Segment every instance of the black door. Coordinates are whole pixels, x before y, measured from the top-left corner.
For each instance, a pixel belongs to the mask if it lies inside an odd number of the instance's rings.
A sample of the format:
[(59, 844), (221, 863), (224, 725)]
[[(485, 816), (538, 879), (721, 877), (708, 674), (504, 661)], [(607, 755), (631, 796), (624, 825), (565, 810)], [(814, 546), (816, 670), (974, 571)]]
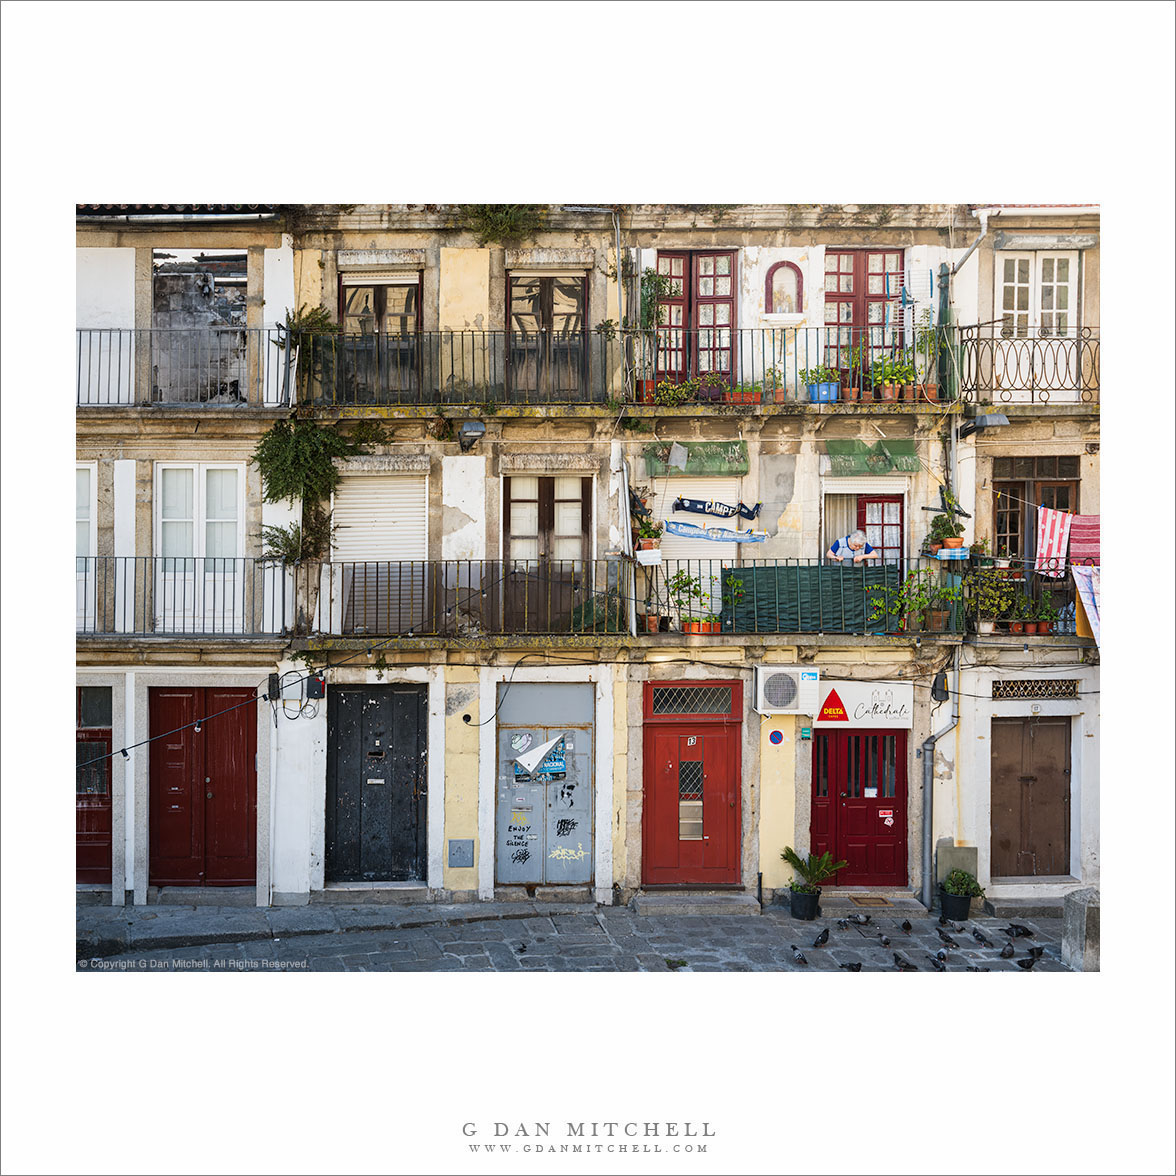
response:
[(424, 880), (426, 856), (426, 687), (373, 685), (332, 687), (328, 694), (328, 748), (325, 873), (328, 882), (397, 881)]

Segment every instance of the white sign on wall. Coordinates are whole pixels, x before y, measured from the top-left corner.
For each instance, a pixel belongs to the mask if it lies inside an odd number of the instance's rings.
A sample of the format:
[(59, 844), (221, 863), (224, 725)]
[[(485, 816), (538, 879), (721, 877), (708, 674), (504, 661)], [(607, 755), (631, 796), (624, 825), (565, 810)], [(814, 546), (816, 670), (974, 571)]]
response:
[(822, 679), (819, 694), (820, 702), (814, 717), (814, 726), (825, 728), (913, 728), (913, 684), (908, 682), (863, 682)]

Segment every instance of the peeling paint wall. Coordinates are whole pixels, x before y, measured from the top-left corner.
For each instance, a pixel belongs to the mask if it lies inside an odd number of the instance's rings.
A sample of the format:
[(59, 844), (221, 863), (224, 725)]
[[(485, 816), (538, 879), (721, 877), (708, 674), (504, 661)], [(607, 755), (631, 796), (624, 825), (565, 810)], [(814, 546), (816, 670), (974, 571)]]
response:
[(485, 456), (446, 456), (441, 458), (442, 476), (441, 559), (486, 559), (486, 478), (487, 460)]
[[(478, 672), (477, 668), (450, 666), (446, 672), (445, 697), (445, 824), (443, 844), (443, 882), (445, 890), (475, 893), (478, 885), (478, 862), (483, 849), (478, 839), (478, 764), (479, 724)], [(469, 868), (456, 868), (448, 866), (448, 843), (449, 839), (474, 839), (474, 865)], [(465, 723), (461, 717), (465, 714), (471, 715), (471, 723)], [(493, 852), (492, 847), (486, 847), (486, 852)]]

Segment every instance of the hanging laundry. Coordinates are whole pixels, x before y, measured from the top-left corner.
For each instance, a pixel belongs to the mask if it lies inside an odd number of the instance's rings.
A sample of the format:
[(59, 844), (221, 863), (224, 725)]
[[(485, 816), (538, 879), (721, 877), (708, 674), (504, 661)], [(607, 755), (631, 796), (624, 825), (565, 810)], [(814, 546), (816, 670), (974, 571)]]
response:
[(1039, 506), (1038, 513), (1036, 571), (1044, 575), (1056, 578), (1064, 575), (1066, 570), (1066, 553), (1071, 523), (1073, 516), (1067, 512)]
[(737, 515), (749, 521), (758, 518), (762, 504), (758, 502), (751, 508), (741, 502), (734, 506), (712, 500), (700, 500), (678, 496), (672, 507), (672, 511), (706, 514), (727, 518)]
[(1096, 567), (1074, 566), (1072, 571), (1078, 595), (1092, 634), (1097, 644), (1101, 645), (1100, 632), (1100, 569)]
[(1069, 557), (1071, 563), (1098, 567), (1100, 563), (1100, 515), (1074, 515), (1071, 520)]
[(767, 531), (739, 531), (716, 527), (705, 528), (692, 524), (666, 521), (664, 525), (666, 533), (682, 537), (719, 542), (733, 542), (737, 543), (756, 542), (763, 542), (769, 537)]

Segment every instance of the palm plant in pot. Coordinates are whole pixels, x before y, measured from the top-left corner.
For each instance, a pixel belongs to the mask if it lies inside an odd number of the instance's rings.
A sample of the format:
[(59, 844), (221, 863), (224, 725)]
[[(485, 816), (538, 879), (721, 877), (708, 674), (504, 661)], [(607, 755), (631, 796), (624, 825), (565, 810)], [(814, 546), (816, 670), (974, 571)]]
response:
[(790, 909), (792, 917), (803, 920), (813, 920), (817, 916), (822, 883), (831, 879), (836, 872), (848, 864), (845, 860), (834, 862), (832, 854), (827, 851), (819, 855), (810, 852), (806, 858), (802, 858), (788, 845), (781, 854), (781, 858), (794, 870), (794, 875), (789, 884), (790, 894)]
[(985, 892), (973, 875), (962, 869), (954, 869), (949, 872), (940, 885), (940, 900), (941, 912), (946, 918), (961, 922), (968, 918), (972, 898), (984, 897)]

